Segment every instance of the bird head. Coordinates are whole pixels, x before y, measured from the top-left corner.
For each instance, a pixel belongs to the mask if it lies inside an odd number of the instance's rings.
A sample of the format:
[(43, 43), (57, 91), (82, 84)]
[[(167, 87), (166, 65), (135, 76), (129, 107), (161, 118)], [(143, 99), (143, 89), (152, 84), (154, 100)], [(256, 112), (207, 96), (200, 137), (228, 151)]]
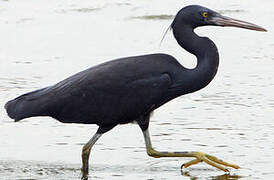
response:
[(179, 11), (174, 20), (171, 26), (172, 28), (176, 24), (180, 25), (182, 22), (182, 24), (187, 25), (193, 28), (195, 28), (201, 26), (211, 25), (216, 26), (227, 26), (243, 28), (252, 30), (261, 31), (267, 31), (267, 30), (257, 25), (247, 22), (223, 16), (219, 13), (215, 11), (208, 9), (208, 8), (197, 5), (191, 5), (183, 8)]

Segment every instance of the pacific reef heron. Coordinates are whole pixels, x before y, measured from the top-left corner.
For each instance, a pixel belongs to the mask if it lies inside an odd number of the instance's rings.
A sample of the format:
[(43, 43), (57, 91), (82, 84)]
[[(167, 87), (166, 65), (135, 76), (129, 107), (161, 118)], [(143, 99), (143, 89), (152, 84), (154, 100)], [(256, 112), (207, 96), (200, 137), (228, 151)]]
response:
[(50, 116), (64, 123), (72, 123), (97, 124), (99, 127), (94, 136), (83, 146), (82, 153), (82, 179), (88, 179), (88, 162), (91, 148), (102, 135), (117, 125), (136, 121), (142, 130), (144, 137), (148, 156), (156, 157), (193, 157), (196, 158), (182, 165), (185, 168), (200, 162), (204, 162), (221, 170), (228, 171), (226, 166), (238, 169), (239, 166), (222, 161), (215, 157), (202, 152), (185, 151), (183, 152), (160, 152), (155, 150), (152, 146), (148, 129), (149, 125), (150, 115), (154, 110), (173, 99), (179, 96), (197, 91), (207, 86), (212, 80), (216, 74), (219, 62), (219, 56), (217, 48), (213, 41), (206, 37), (200, 37), (193, 31), (197, 27), (209, 25), (218, 26), (231, 26), (249, 29), (259, 31), (266, 31), (264, 28), (247, 22), (226, 17), (210, 9), (197, 5), (191, 5), (183, 8), (178, 12), (169, 28), (173, 30), (174, 36), (180, 46), (197, 57), (197, 64), (195, 68), (191, 69), (185, 68), (173, 57), (167, 54), (152, 54), (122, 58), (103, 63), (78, 73), (52, 86), (48, 87), (24, 94), (6, 103), (5, 107), (10, 118), (16, 121), (35, 116)]

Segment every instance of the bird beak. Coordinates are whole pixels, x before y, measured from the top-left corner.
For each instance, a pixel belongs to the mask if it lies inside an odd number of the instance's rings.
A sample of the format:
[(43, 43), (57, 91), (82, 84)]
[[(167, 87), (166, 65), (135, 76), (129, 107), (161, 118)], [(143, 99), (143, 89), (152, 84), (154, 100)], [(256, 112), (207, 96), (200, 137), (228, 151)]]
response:
[(263, 31), (266, 32), (267, 30), (257, 25), (247, 22), (240, 20), (235, 19), (224, 16), (218, 14), (217, 16), (212, 17), (210, 21), (216, 25), (219, 26), (225, 26), (236, 27), (248, 29), (253, 30), (259, 31)]

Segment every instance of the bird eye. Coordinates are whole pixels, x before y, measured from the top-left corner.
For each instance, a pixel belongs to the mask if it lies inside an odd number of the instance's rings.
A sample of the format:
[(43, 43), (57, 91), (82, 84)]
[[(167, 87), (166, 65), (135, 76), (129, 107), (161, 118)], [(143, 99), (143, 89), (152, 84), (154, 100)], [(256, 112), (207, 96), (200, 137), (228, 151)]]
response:
[(207, 18), (208, 16), (208, 12), (203, 12), (202, 15), (203, 17)]

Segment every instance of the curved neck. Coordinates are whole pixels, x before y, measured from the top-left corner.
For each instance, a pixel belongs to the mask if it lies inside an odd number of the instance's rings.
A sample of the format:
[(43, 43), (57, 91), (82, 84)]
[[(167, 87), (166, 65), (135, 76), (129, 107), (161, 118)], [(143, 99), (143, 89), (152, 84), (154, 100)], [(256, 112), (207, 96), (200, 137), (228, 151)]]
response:
[(216, 75), (219, 63), (219, 57), (217, 48), (215, 44), (209, 38), (205, 37), (200, 37), (193, 31), (193, 27), (188, 26), (184, 26), (174, 23), (172, 29), (173, 27), (173, 33), (179, 45), (183, 48), (197, 57), (197, 66), (193, 69), (186, 69), (186, 70), (179, 81), (181, 82), (184, 87), (184, 93), (188, 93), (196, 91), (204, 87), (209, 84), (214, 77)]

